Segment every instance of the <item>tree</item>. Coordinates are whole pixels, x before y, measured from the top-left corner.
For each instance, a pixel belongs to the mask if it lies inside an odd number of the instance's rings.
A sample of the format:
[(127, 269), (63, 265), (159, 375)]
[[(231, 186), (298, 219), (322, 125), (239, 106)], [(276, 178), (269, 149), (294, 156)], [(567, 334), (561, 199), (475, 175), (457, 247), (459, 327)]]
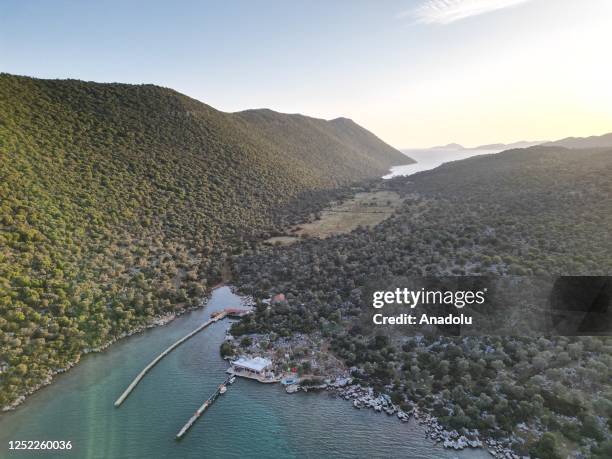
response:
[(530, 455), (535, 458), (542, 459), (562, 459), (562, 456), (559, 450), (558, 442), (555, 436), (551, 432), (547, 432), (542, 435), (541, 439), (537, 442), (536, 446), (530, 450)]

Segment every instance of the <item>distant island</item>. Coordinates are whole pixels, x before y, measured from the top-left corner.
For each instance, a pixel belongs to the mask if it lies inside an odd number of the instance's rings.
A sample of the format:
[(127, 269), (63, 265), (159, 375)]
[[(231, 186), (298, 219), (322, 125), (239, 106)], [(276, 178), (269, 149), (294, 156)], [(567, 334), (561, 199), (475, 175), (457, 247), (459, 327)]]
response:
[(466, 148), (460, 144), (456, 143), (450, 143), (446, 145), (436, 146), (430, 148), (428, 149), (435, 150), (465, 150)]
[[(426, 148), (425, 150), (498, 150), (502, 150), (518, 148), (526, 148), (542, 144), (546, 144), (547, 141), (519, 141), (507, 144), (503, 143), (497, 143), (480, 145), (473, 147), (466, 147), (458, 143), (452, 143)], [(406, 149), (407, 152), (412, 149)]]
[(539, 145), (547, 141), (517, 141), (518, 142), (508, 143), (510, 144), (498, 143), (481, 145), (471, 148), (477, 150), (503, 150), (519, 148), (527, 148), (533, 146)]
[(531, 141), (520, 141), (509, 143), (495, 143), (479, 145), (474, 147), (466, 147), (458, 143), (452, 143), (425, 148), (407, 148), (402, 151), (408, 152), (412, 150), (446, 150), (444, 151), (453, 150), (461, 151), (468, 150), (498, 150), (500, 151), (521, 148), (527, 148), (540, 145), (545, 146), (550, 146), (563, 147), (571, 149), (598, 148), (607, 148), (612, 147), (612, 132), (597, 136), (579, 137), (568, 137), (554, 141), (541, 140)]

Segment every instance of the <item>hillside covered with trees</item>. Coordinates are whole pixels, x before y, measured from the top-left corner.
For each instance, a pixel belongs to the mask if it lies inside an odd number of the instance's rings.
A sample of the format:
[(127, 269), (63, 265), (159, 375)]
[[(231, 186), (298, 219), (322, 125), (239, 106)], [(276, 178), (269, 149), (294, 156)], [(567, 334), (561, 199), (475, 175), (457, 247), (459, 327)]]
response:
[(232, 335), (258, 334), (285, 341), (306, 334), (322, 348), (326, 343), (363, 384), (391, 394), (396, 403), (419, 407), (435, 415), (448, 429), (474, 429), (503, 441), (520, 454), (543, 458), (562, 458), (578, 450), (589, 457), (609, 457), (612, 452), (612, 394), (610, 390), (612, 343), (609, 337), (415, 337), (399, 328), (372, 326), (372, 290), (384, 290), (396, 280), (410, 276), (489, 275), (501, 276), (612, 275), (612, 149), (570, 150), (560, 147), (534, 147), (448, 163), (430, 171), (380, 182), (377, 187), (397, 191), (405, 197), (404, 204), (394, 215), (376, 226), (321, 240), (304, 240), (287, 247), (257, 247), (233, 260), (237, 283), (243, 291), (261, 299), (282, 291), (288, 301), (257, 308), (257, 313), (233, 326)]
[(78, 360), (83, 351), (100, 347), (116, 338), (150, 322), (156, 316), (177, 312), (198, 303), (209, 289), (221, 279), (226, 254), (239, 251), (257, 237), (265, 237), (301, 213), (316, 211), (342, 187), (355, 181), (382, 175), (390, 166), (412, 161), (348, 119), (329, 121), (262, 110), (227, 114), (169, 89), (148, 85), (101, 84), (71, 80), (44, 80), (0, 74), (0, 407), (49, 378), (50, 374)]

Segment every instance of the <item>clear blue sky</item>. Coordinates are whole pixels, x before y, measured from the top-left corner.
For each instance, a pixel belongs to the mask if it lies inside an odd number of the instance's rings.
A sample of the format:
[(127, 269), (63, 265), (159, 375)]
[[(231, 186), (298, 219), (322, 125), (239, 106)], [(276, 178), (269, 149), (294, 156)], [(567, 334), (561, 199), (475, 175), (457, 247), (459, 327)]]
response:
[(612, 67), (607, 53), (612, 42), (612, 2), (605, 0), (521, 0), (305, 1), (22, 1), (3, 0), (0, 6), (0, 71), (46, 78), (74, 78), (104, 82), (153, 83), (176, 89), (226, 112), (261, 107), (328, 118), (346, 115), (398, 148), (455, 141), (469, 144), (594, 134), (612, 131)]

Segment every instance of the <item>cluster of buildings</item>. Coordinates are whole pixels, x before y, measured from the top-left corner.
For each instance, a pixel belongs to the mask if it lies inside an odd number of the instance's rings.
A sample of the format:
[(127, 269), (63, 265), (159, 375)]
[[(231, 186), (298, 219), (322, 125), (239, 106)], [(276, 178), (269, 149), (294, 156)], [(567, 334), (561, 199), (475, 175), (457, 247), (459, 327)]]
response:
[[(226, 372), (232, 375), (253, 379), (263, 383), (274, 383), (281, 381), (281, 376), (274, 373), (272, 360), (262, 357), (249, 357), (243, 355), (230, 362), (230, 366)], [(251, 310), (245, 311), (244, 309), (228, 308), (223, 311), (230, 317), (241, 317), (251, 312)], [(286, 297), (283, 293), (279, 293), (262, 302), (269, 305), (286, 301)]]

